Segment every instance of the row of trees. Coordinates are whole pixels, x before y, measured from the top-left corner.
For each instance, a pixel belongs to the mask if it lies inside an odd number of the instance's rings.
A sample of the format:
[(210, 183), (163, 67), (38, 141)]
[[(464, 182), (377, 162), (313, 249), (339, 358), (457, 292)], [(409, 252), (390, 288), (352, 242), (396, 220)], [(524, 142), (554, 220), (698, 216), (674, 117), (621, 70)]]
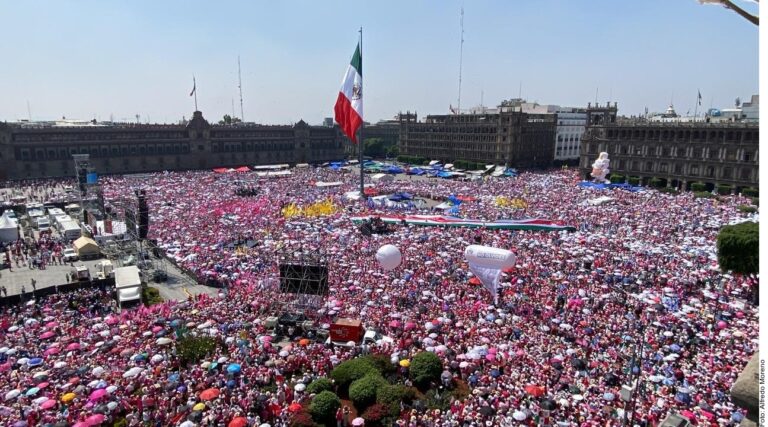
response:
[(386, 142), (383, 138), (365, 138), (363, 144), (363, 154), (366, 156), (375, 158), (390, 157), (397, 157), (399, 152), (398, 148), (396, 144)]

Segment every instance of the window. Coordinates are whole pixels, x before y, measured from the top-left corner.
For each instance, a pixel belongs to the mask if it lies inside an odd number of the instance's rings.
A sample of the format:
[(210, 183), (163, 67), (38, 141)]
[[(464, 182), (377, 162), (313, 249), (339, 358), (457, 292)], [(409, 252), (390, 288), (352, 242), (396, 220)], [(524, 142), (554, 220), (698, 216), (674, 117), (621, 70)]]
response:
[(691, 165), (690, 168), (690, 175), (691, 175), (695, 176), (699, 174), (699, 166), (697, 165)]
[(751, 173), (751, 169), (749, 168), (742, 168), (740, 172), (740, 176), (742, 180), (749, 180), (750, 178)]

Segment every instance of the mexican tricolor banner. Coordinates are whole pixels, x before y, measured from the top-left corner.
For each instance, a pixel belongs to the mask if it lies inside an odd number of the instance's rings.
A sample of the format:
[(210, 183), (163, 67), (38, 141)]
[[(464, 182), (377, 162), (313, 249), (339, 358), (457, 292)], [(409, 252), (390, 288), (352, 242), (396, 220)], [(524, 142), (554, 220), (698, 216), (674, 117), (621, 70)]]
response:
[[(458, 227), (498, 229), (521, 230), (544, 231), (575, 231), (575, 227), (564, 225), (558, 222), (542, 219), (505, 220), (485, 221), (460, 218), (436, 215), (406, 215), (400, 216), (394, 215), (376, 216), (385, 223), (426, 226), (435, 226)], [(352, 217), (353, 222), (358, 223), (373, 218), (369, 216)]]
[(343, 79), (340, 91), (334, 109), (336, 121), (340, 126), (345, 135), (353, 142), (357, 144), (357, 131), (360, 127), (363, 121), (362, 78), (362, 59), (360, 45), (358, 44), (349, 66)]

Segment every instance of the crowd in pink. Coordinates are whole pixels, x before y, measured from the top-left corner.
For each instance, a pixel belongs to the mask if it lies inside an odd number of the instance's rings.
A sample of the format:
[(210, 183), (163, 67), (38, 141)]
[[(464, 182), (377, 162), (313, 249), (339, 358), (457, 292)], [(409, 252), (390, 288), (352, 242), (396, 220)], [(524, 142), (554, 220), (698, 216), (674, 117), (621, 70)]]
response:
[[(473, 196), (458, 207), (461, 216), (480, 220), (542, 218), (577, 227), (576, 233), (428, 227), (395, 225), (389, 234), (363, 236), (350, 216), (398, 212), (347, 199), (345, 193), (355, 190), (356, 176), (320, 168), (292, 169), (289, 178), (257, 179), (255, 174), (167, 173), (136, 177), (102, 177), (107, 204), (144, 188), (148, 196), (151, 220), (150, 235), (172, 261), (202, 282), (222, 285), (219, 297), (201, 297), (119, 312), (109, 290), (93, 289), (55, 295), (0, 309), (0, 424), (20, 427), (38, 425), (97, 426), (125, 418), (128, 426), (289, 425), (291, 403), (304, 403), (313, 397), (296, 390), (359, 352), (322, 343), (274, 345), (264, 324), (279, 299), (277, 252), (328, 252), (330, 295), (317, 314), (317, 327), (326, 327), (339, 317), (355, 318), (389, 338), (365, 350), (386, 355), (396, 362), (424, 350), (437, 353), (455, 383), (466, 382), (472, 393), (445, 411), (403, 409), (398, 426), (534, 426), (541, 422), (577, 427), (622, 425), (626, 410), (635, 409), (629, 418), (637, 426), (655, 426), (671, 412), (681, 413), (701, 426), (736, 426), (746, 413), (731, 402), (729, 389), (757, 348), (757, 310), (750, 302), (757, 279), (719, 271), (714, 242), (720, 226), (746, 217), (736, 208), (747, 200), (734, 195), (718, 200), (648, 191), (580, 189), (575, 171), (523, 173), (516, 178), (491, 178), (483, 181), (409, 180), (375, 184), (380, 195), (402, 190), (421, 197)], [(485, 288), (471, 284), (463, 249), (474, 243), (513, 250), (517, 266), (504, 272), (498, 304)], [(214, 336), (224, 344), (203, 364), (181, 366), (175, 352), (176, 330), (182, 326), (195, 334)], [(340, 208), (334, 215), (284, 218), (280, 209), (287, 204), (305, 205), (329, 199)], [(395, 244), (403, 254), (402, 265), (390, 272), (383, 271), (373, 255), (383, 244)], [(498, 207), (496, 196), (525, 199), (527, 208)], [(638, 385), (632, 404), (621, 401), (621, 387), (636, 379)], [(253, 240), (258, 244), (247, 250), (232, 248), (233, 241)], [(242, 186), (254, 187), (256, 195), (241, 197), (234, 194)], [(343, 186), (319, 188), (313, 182), (343, 181)], [(595, 206), (587, 201), (605, 195), (614, 200)], [(236, 375), (226, 370), (234, 363), (242, 368)]]

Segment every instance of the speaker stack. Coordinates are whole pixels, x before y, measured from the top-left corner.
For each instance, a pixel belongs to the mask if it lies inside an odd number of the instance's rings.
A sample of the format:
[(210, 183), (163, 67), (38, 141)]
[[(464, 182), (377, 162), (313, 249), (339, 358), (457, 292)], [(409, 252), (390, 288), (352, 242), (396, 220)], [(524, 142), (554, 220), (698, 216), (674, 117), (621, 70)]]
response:
[(144, 190), (137, 191), (138, 203), (138, 215), (137, 219), (138, 235), (139, 239), (146, 239), (148, 234), (149, 223), (149, 219), (148, 206), (146, 198), (146, 194)]

